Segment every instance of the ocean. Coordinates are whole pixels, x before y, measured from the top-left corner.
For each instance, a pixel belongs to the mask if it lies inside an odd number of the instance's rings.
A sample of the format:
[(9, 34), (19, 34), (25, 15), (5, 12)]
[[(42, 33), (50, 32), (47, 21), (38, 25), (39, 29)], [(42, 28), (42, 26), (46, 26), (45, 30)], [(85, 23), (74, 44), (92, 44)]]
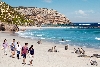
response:
[[(54, 29), (56, 28), (52, 29), (44, 29), (40, 28), (42, 29), (35, 29), (27, 30), (23, 32), (18, 32), (19, 36), (22, 37), (34, 39), (46, 41), (51, 42), (62, 45), (64, 45), (68, 44), (73, 46), (77, 46), (91, 48), (95, 48), (99, 49), (100, 47), (100, 29), (76, 29), (72, 28), (74, 29), (66, 28), (62, 28)], [(62, 41), (63, 38), (64, 41)]]

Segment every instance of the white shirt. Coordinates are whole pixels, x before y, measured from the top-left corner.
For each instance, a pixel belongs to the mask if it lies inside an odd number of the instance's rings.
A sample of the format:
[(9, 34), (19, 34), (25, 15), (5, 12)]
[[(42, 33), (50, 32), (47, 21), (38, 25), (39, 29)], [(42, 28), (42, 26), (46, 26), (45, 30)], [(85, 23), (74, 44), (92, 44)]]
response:
[(16, 46), (16, 50), (19, 51), (21, 51), (21, 46), (20, 43), (18, 48), (18, 43)]

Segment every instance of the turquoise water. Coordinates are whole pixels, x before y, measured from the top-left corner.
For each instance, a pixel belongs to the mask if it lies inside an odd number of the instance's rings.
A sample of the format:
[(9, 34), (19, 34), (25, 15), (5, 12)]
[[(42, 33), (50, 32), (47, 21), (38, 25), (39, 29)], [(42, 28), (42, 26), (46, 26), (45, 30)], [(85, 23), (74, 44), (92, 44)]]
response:
[[(19, 36), (27, 38), (36, 39), (40, 39), (46, 41), (57, 43), (61, 44), (62, 45), (66, 45), (67, 44), (79, 46), (83, 47), (92, 48), (100, 48), (100, 29), (72, 29), (62, 28), (60, 29), (36, 29), (32, 30), (34, 29), (30, 30), (26, 30), (25, 32), (21, 32), (20, 31)], [(64, 41), (62, 41), (60, 40), (64, 39)]]

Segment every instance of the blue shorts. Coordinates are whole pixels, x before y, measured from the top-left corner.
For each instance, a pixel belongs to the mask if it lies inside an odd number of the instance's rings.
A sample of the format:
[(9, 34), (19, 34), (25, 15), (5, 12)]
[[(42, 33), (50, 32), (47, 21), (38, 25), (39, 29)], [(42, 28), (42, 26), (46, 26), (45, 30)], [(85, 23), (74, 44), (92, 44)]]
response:
[(17, 51), (17, 54), (20, 54), (20, 51)]
[(22, 54), (23, 58), (26, 58), (26, 54)]

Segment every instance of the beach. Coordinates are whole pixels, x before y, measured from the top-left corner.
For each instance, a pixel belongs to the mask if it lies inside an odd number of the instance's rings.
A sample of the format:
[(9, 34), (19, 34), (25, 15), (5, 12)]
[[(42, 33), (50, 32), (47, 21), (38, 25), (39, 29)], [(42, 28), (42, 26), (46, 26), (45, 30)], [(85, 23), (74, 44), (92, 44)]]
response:
[(100, 0), (78, 0), (80, 1), (72, 0), (0, 0), (0, 67), (100, 67)]
[[(34, 45), (34, 50), (35, 50), (33, 62), (33, 67), (100, 67), (100, 58), (93, 57), (89, 58), (91, 57), (79, 57), (78, 58), (79, 54), (75, 54), (74, 52), (74, 48), (76, 48), (77, 50), (78, 46), (70, 46), (69, 44), (68, 49), (69, 50), (65, 50), (65, 45), (62, 45), (49, 42), (45, 41), (42, 41), (42, 44), (37, 44), (37, 40), (30, 39), (26, 38), (18, 37), (20, 36), (12, 35), (11, 33), (5, 32), (0, 32), (0, 48), (2, 48), (2, 45), (4, 38), (5, 40), (6, 38), (9, 45), (12, 41), (12, 39), (16, 39), (16, 42), (19, 41), (22, 47), (23, 46), (24, 46), (25, 43), (28, 43), (28, 47), (30, 47), (30, 45)], [(23, 65), (22, 63), (22, 59), (24, 59), (20, 56), (21, 59), (18, 60), (17, 58), (12, 58), (10, 57), (11, 53), (9, 50), (11, 49), (8, 49), (8, 54), (7, 56), (3, 54), (3, 50), (0, 50), (0, 65), (3, 67), (24, 67), (22, 66), (26, 67), (30, 67), (31, 66), (27, 64), (29, 64), (29, 58), (27, 55), (26, 61), (26, 65)], [(100, 56), (100, 51), (99, 49), (89, 48), (81, 47), (85, 50), (85, 54), (88, 56), (92, 56), (94, 54), (99, 54)], [(48, 52), (48, 49), (53, 48), (51, 47), (56, 46), (56, 49), (60, 52)], [(92, 60), (97, 61), (98, 65), (99, 66), (95, 66), (94, 64), (94, 66), (90, 64), (90, 60)], [(32, 28), (31, 26), (31, 28), (27, 27), (18, 27), (21, 29), (35, 29), (40, 27), (38, 27)]]

